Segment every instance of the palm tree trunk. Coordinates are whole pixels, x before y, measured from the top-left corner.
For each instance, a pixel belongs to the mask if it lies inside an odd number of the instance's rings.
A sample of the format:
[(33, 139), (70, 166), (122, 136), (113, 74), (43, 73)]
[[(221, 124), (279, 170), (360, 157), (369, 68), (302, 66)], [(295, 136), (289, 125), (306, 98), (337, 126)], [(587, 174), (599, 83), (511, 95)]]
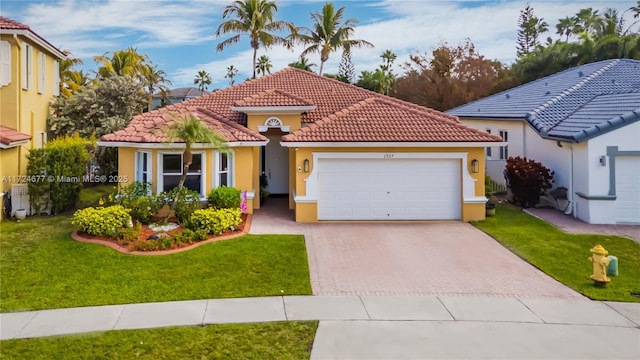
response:
[(323, 72), (323, 69), (324, 61), (321, 61), (320, 67), (319, 70), (319, 75), (321, 76)]
[(253, 57), (253, 75), (252, 79), (256, 79), (256, 68), (257, 52), (257, 48), (254, 48)]

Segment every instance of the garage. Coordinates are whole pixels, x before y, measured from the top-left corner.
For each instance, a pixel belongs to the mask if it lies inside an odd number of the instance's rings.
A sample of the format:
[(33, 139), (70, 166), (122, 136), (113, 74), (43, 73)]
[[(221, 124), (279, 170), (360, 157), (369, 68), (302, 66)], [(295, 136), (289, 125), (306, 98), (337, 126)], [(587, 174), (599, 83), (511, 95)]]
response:
[(461, 159), (388, 158), (323, 158), (318, 161), (318, 220), (461, 220)]
[(616, 188), (616, 221), (619, 223), (640, 223), (640, 156), (620, 156), (616, 158), (615, 170)]

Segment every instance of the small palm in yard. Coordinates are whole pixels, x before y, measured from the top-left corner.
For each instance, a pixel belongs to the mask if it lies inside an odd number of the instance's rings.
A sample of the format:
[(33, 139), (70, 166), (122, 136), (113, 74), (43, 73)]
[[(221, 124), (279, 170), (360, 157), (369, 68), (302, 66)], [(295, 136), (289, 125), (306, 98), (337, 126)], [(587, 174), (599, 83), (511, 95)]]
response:
[(185, 114), (181, 116), (171, 114), (175, 121), (170, 125), (166, 133), (167, 140), (173, 142), (183, 142), (185, 147), (183, 154), (183, 166), (182, 175), (179, 182), (174, 200), (171, 205), (171, 208), (165, 219), (166, 222), (174, 211), (187, 176), (189, 168), (192, 163), (192, 146), (199, 143), (209, 145), (213, 148), (223, 150), (227, 149), (226, 141), (223, 137), (203, 123), (201, 120), (192, 114)]

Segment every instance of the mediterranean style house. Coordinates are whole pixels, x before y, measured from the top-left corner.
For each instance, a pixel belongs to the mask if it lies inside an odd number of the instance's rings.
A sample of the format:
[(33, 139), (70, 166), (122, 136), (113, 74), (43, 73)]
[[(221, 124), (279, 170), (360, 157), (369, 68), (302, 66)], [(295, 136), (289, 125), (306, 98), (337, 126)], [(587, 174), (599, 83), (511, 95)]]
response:
[[(43, 147), (47, 140), (46, 120), (49, 114), (49, 103), (59, 92), (59, 68), (58, 61), (65, 58), (65, 54), (32, 30), (29, 26), (0, 16), (0, 177), (2, 181), (0, 193), (4, 194), (13, 187), (22, 192), (26, 191), (26, 183), (20, 178), (26, 175), (27, 161), (26, 157), (30, 149)], [(28, 199), (22, 196), (20, 201), (27, 203), (17, 205), (28, 209)]]
[(205, 196), (211, 189), (220, 186), (232, 186), (247, 192), (249, 213), (261, 207), (259, 192), (262, 184), (270, 194), (288, 194), (290, 208), (295, 210), (295, 221), (310, 222), (325, 220), (456, 220), (468, 221), (484, 219), (486, 198), (484, 192), (484, 153), (486, 146), (504, 146), (500, 137), (467, 127), (456, 117), (298, 69), (288, 68), (278, 72), (189, 100), (136, 116), (125, 129), (103, 136), (97, 145), (119, 148), (119, 178), (151, 182), (155, 193), (175, 188), (180, 176), (184, 144), (167, 142), (164, 132), (177, 115), (193, 114), (225, 138), (231, 151), (220, 152), (203, 144), (194, 147), (192, 164), (188, 173), (187, 186)]
[(488, 147), (485, 154), (489, 173), (496, 182), (501, 181), (506, 159), (510, 156), (521, 156), (538, 161), (555, 172), (555, 187), (566, 189), (566, 199), (559, 201), (560, 209), (588, 223), (597, 224), (640, 223), (640, 61), (628, 59), (613, 59), (578, 66), (467, 104), (447, 111), (448, 114), (458, 116), (466, 125), (501, 136), (509, 146)]

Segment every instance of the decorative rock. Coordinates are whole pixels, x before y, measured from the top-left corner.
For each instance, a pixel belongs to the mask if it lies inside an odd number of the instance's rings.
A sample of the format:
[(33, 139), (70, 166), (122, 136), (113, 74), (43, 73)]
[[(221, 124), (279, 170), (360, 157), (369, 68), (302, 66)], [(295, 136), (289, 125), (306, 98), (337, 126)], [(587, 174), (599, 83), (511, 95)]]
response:
[(158, 232), (160, 233), (155, 233), (151, 235), (146, 239), (149, 240), (159, 240), (164, 238), (168, 238), (172, 237), (167, 233), (163, 232)]

